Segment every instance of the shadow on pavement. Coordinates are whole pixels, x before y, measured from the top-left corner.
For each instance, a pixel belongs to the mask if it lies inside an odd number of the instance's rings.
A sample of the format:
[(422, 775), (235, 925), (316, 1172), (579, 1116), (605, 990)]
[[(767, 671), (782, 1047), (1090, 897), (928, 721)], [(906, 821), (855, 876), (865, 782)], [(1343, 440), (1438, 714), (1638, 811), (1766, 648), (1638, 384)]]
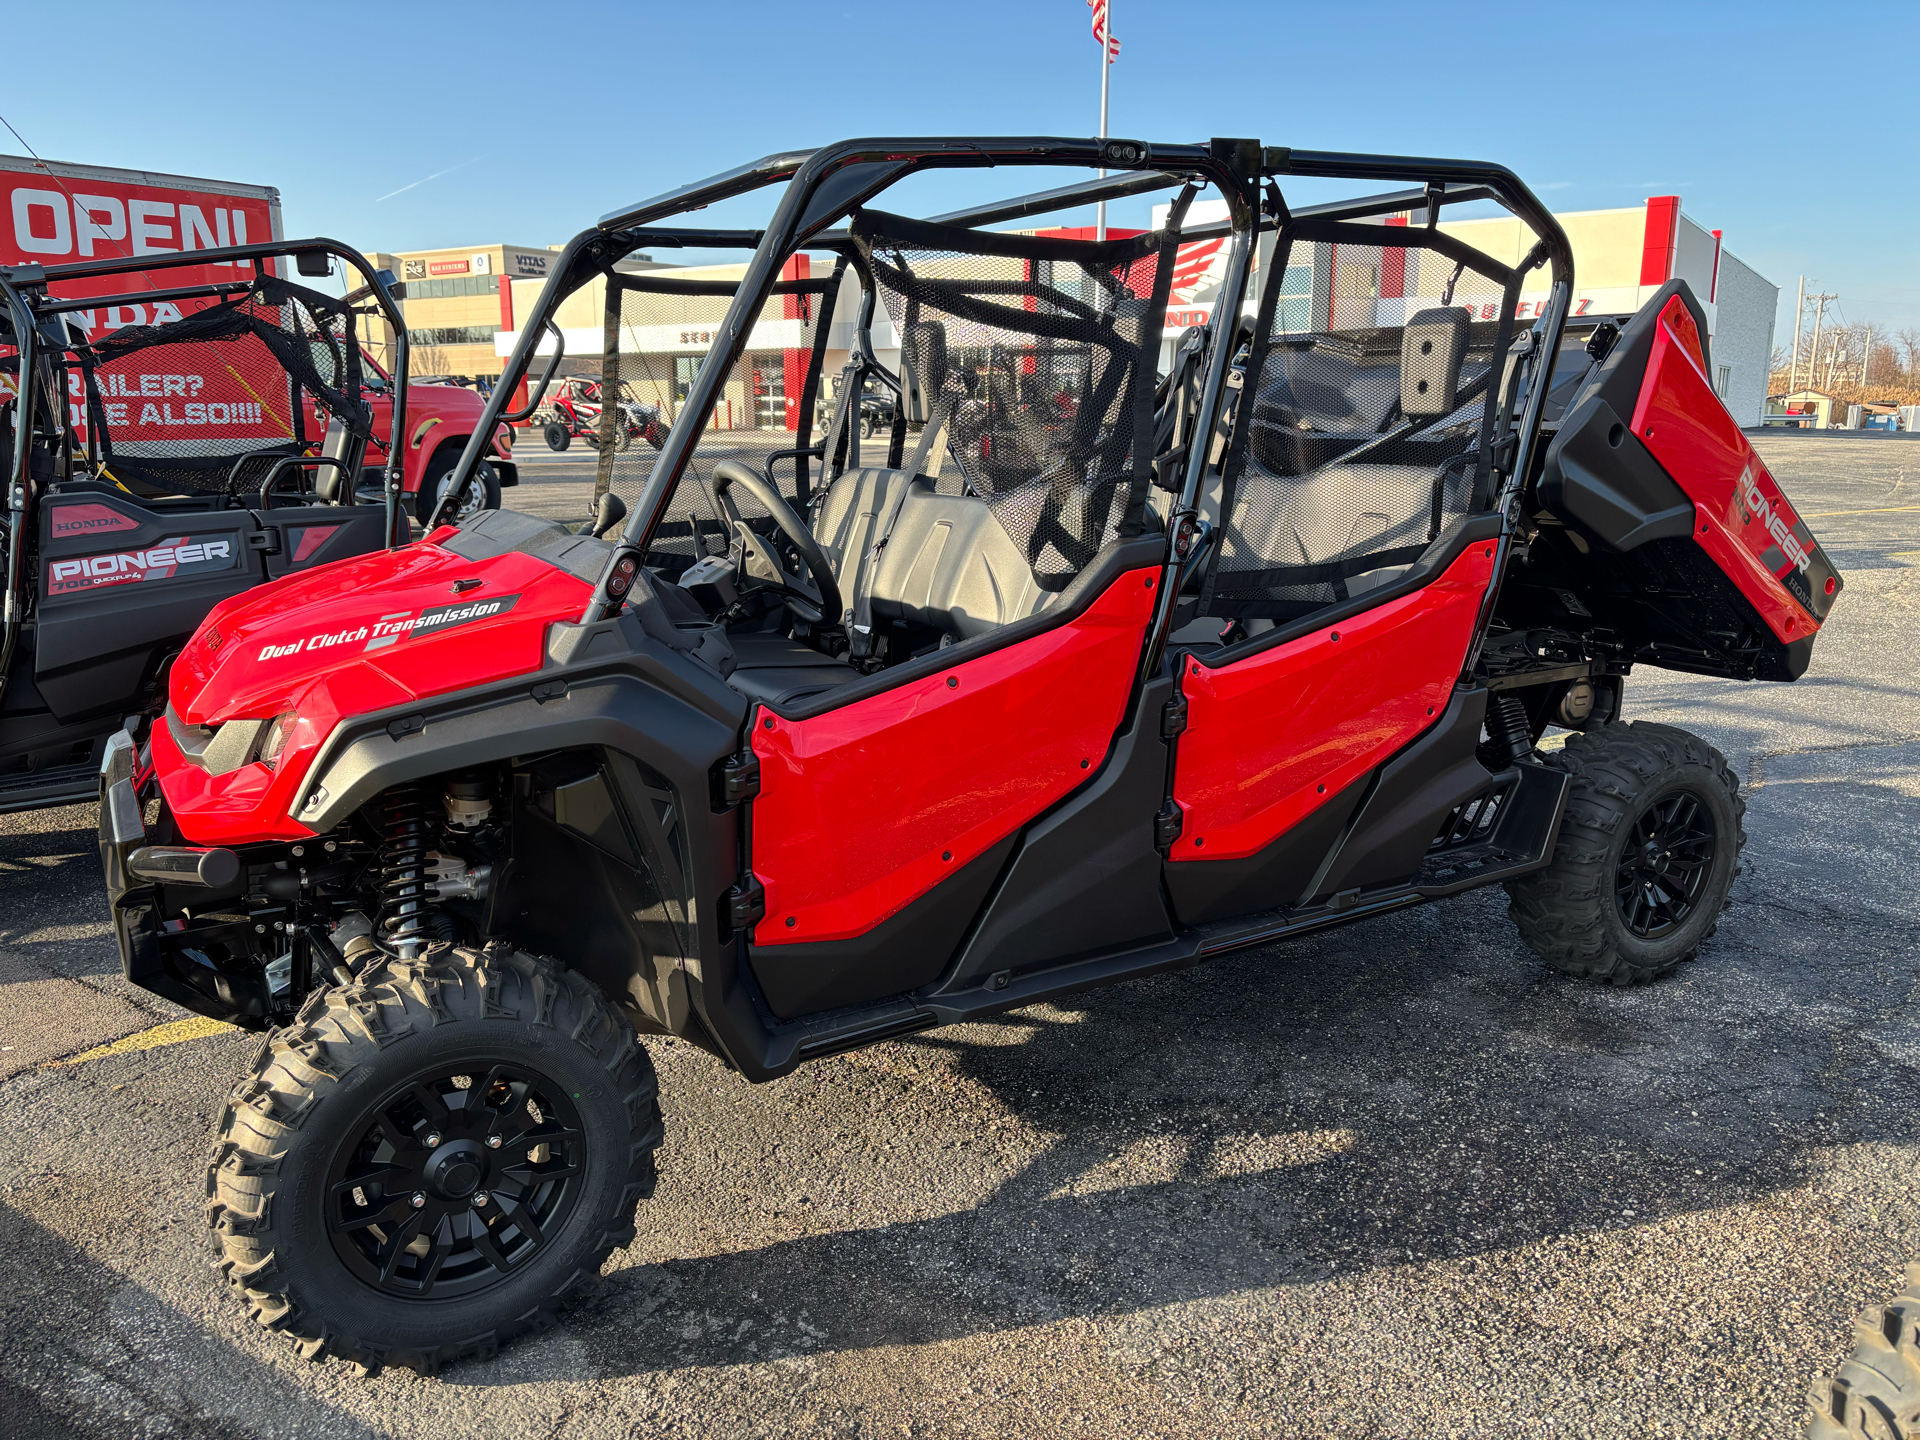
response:
[(0, 1353), (6, 1358), (0, 1381), (0, 1436), (86, 1437), (134, 1434), (241, 1437), (263, 1434), (362, 1434), (365, 1424), (288, 1385), (284, 1376), (216, 1336), (125, 1275), (94, 1260), (14, 1207), (0, 1202)]
[[(1428, 1258), (1459, 1258), (1747, 1203), (1805, 1182), (1812, 1150), (1860, 1142), (1913, 1143), (1912, 973), (1913, 920), (1821, 914), (1820, 925), (1784, 924), (1746, 881), (1735, 914), (1704, 957), (1662, 984), (1608, 993), (1548, 974), (1519, 949), (1497, 891), (1142, 983), (1002, 1017), (982, 1045), (937, 1032), (901, 1048), (951, 1050), (960, 1069), (1029, 1125), (1060, 1138), (981, 1206), (959, 1213), (616, 1272), (567, 1323), (594, 1375), (758, 1362), (822, 1352), (925, 1343), (1079, 1317), (1104, 1316), (1343, 1276)], [(1895, 844), (1912, 833), (1914, 799), (1894, 786), (1826, 780), (1823, 807), (1871, 807)], [(1801, 854), (1790, 817), (1757, 805), (1752, 827), (1770, 833), (1776, 864)], [(1889, 893), (1913, 894), (1911, 850), (1887, 878)], [(450, 1380), (493, 1385), (489, 1367), (465, 1367)]]

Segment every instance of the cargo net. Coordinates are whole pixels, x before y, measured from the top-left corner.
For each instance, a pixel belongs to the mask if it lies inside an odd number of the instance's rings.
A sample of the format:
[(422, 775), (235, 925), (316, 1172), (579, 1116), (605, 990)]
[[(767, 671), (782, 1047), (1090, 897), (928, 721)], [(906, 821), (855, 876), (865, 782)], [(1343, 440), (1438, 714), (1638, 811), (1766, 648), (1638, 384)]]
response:
[[(603, 278), (592, 283), (602, 292), (603, 340), (600, 353), (569, 361), (568, 393), (556, 382), (534, 423), (573, 425), (570, 442), (597, 450), (594, 496), (610, 491), (633, 508), (671, 429), (706, 422), (669, 514), (654, 533), (646, 563), (673, 578), (702, 555), (723, 552), (728, 543), (711, 489), (713, 463), (730, 458), (773, 477), (780, 492), (801, 516), (820, 473), (816, 462), (790, 453), (810, 443), (826, 327), (822, 322), (842, 273), (831, 258), (795, 257), (763, 306), (739, 361), (731, 367), (709, 415), (690, 414), (687, 402), (721, 332), (739, 282), (616, 273), (611, 285)], [(771, 517), (750, 495), (738, 488), (731, 493), (744, 518), (759, 529), (772, 529)], [(618, 393), (618, 409), (610, 414), (601, 397)]]
[[(974, 231), (865, 211), (851, 228), (894, 330), (909, 398), (901, 410), (889, 459), (984, 500), (997, 521), (1026, 555), (1037, 585), (1062, 590), (1108, 541), (1142, 533), (1152, 445), (1152, 401), (1174, 232), (1097, 243)], [(902, 435), (917, 420), (921, 429), (903, 454)]]
[(1452, 519), (1486, 507), (1499, 358), (1507, 351), (1515, 306), (1514, 286), (1494, 261), (1486, 273), (1434, 248), (1353, 243), (1352, 232), (1386, 227), (1315, 227), (1305, 222), (1279, 239), (1266, 277), (1236, 438), (1229, 452), (1220, 508), (1221, 528), (1202, 595), (1201, 613), (1228, 619), (1290, 620), (1389, 583), (1411, 565)]
[[(100, 459), (109, 475), (137, 491), (155, 493), (209, 492), (235, 494), (258, 490), (277, 459), (305, 453), (324, 437), (332, 419), (363, 440), (371, 436), (370, 411), (362, 397), (362, 367), (351, 310), (323, 294), (263, 274), (247, 291), (166, 322), (117, 329), (80, 352), (89, 422), (98, 435)], [(306, 471), (293, 471), (303, 484), (311, 484)]]

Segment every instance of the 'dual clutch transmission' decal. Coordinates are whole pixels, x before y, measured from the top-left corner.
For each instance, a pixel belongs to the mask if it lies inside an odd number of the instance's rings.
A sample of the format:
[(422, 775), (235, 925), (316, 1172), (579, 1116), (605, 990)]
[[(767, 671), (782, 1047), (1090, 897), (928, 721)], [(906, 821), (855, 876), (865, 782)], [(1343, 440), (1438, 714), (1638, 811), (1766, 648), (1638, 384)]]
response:
[(348, 646), (357, 646), (363, 653), (382, 649), (412, 638), (436, 634), (468, 624), (498, 617), (513, 609), (522, 595), (516, 594), (418, 610), (393, 612), (331, 632), (321, 632), (286, 643), (264, 645), (255, 659), (260, 661)]

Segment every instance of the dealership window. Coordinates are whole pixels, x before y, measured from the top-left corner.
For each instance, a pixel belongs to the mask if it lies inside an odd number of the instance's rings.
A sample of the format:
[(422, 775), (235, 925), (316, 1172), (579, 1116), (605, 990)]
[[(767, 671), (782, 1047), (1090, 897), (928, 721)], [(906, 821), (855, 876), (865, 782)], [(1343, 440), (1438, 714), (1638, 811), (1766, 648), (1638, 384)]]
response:
[(1716, 367), (1715, 388), (1716, 395), (1725, 400), (1728, 396), (1731, 383), (1731, 367), (1724, 365)]
[(497, 323), (492, 325), (424, 328), (408, 327), (409, 343), (418, 346), (446, 346), (468, 344), (491, 344), (501, 328)]
[(1313, 266), (1288, 266), (1282, 278), (1282, 288), (1278, 298), (1277, 329), (1284, 331), (1307, 331), (1314, 327), (1313, 308)]
[(410, 279), (405, 282), (405, 299), (442, 298), (497, 294), (499, 289), (499, 277), (488, 275), (440, 279)]
[(674, 375), (673, 392), (674, 412), (677, 417), (693, 386), (705, 357), (704, 355), (680, 355), (674, 357)]
[(779, 351), (754, 355), (750, 360), (755, 427), (763, 429), (784, 429), (786, 424), (785, 359)]

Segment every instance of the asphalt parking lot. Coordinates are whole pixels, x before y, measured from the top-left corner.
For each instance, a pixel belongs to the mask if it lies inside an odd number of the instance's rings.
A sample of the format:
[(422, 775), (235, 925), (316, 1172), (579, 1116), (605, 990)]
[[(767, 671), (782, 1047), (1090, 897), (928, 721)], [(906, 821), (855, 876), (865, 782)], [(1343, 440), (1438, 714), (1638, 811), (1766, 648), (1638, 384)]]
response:
[[(560, 1329), (429, 1379), (302, 1362), (214, 1286), (198, 1210), (211, 1115), (258, 1041), (189, 1023), (163, 1001), (125, 988), (103, 915), (91, 806), (0, 818), (0, 1134), (12, 1135), (0, 1166), (0, 1435), (1216, 1434), (1798, 1435), (1808, 1380), (1843, 1355), (1853, 1314), (1886, 1296), (1916, 1249), (1917, 446), (1907, 441), (1783, 437), (1758, 444), (1847, 577), (1847, 588), (1800, 684), (1762, 687), (1644, 671), (1629, 684), (1629, 714), (1694, 728), (1726, 752), (1746, 787), (1749, 844), (1733, 907), (1702, 957), (1659, 985), (1613, 994), (1552, 976), (1519, 945), (1498, 889), (818, 1064), (754, 1088), (688, 1046), (654, 1044), (668, 1126), (659, 1193), (640, 1213), (641, 1237)], [(515, 505), (583, 516), (592, 456), (545, 457), (535, 441)]]

